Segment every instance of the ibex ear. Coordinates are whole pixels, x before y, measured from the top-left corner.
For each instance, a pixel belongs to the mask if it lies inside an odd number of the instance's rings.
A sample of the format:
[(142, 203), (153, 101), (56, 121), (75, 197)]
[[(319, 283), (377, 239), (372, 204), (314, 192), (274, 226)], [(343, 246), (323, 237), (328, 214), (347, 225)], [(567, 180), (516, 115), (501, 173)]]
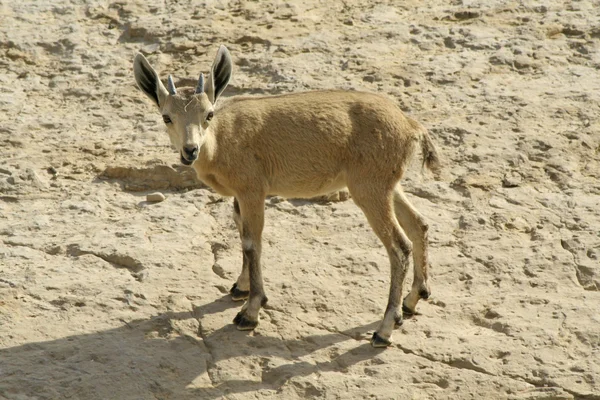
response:
[(228, 84), (232, 74), (232, 63), (231, 56), (227, 48), (223, 45), (221, 45), (217, 53), (211, 69), (211, 71), (208, 77), (205, 91), (210, 101), (214, 104)]
[(138, 86), (143, 92), (155, 102), (158, 107), (162, 107), (164, 105), (165, 101), (168, 96), (168, 92), (160, 80), (157, 73), (150, 65), (145, 57), (140, 52), (135, 57), (133, 66), (135, 79)]

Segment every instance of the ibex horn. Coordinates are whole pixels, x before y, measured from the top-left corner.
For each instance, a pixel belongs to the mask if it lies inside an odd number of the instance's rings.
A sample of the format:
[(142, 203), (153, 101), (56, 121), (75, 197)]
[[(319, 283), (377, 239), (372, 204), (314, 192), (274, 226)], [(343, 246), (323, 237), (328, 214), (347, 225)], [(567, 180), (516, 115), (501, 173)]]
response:
[(168, 90), (171, 96), (172, 95), (176, 95), (177, 93), (177, 91), (171, 75), (169, 75), (168, 78)]
[(201, 73), (199, 79), (198, 84), (195, 91), (196, 94), (199, 94), (204, 92), (204, 85), (205, 81), (203, 73)]

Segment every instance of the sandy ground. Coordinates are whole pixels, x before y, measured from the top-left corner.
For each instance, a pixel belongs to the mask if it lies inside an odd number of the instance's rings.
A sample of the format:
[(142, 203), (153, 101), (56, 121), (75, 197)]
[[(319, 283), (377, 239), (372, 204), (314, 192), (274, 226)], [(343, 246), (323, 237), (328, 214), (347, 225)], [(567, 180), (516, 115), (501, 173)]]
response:
[[(600, 399), (600, 1), (372, 1), (196, 1), (4, 0), (0, 5), (0, 399), (301, 399)], [(446, 162), (439, 182), (415, 165), (402, 183), (411, 200), (431, 223), (432, 299), (419, 304), (419, 314), (395, 331), (393, 347), (373, 350), (367, 341), (381, 319), (387, 298), (389, 267), (385, 252), (353, 201), (327, 202), (267, 200), (263, 254), (265, 283), (270, 302), (255, 333), (238, 332), (231, 323), (239, 305), (226, 294), (241, 268), (240, 244), (231, 215), (232, 199), (222, 198), (196, 181), (190, 169), (179, 165), (154, 105), (134, 86), (132, 59), (140, 49), (163, 75), (172, 73), (177, 84), (194, 83), (200, 71), (206, 72), (220, 43), (228, 45), (235, 62), (234, 77), (224, 95), (281, 93), (324, 88), (358, 89), (384, 93), (396, 100), (402, 109), (428, 127)], [(145, 201), (147, 192), (165, 193), (166, 200), (155, 205)]]

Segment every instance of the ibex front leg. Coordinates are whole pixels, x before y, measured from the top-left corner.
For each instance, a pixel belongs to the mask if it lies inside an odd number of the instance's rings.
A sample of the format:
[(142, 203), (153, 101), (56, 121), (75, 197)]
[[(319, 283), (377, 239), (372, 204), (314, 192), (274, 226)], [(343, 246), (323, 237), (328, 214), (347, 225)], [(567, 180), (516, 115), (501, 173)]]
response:
[[(230, 292), (233, 301), (246, 300), (249, 295), (250, 280), (249, 275), (248, 258), (246, 252), (243, 252), (243, 262), (242, 271), (237, 280), (233, 285)], [(233, 209), (233, 218), (238, 229), (241, 241), (243, 241), (243, 230), (238, 199), (234, 198)]]
[(250, 290), (248, 299), (239, 313), (235, 316), (234, 322), (239, 330), (253, 330), (258, 324), (258, 316), (260, 308), (267, 302), (267, 298), (264, 292), (261, 268), (260, 262), (262, 242), (262, 232), (264, 224), (264, 195), (248, 195), (238, 197), (238, 200), (240, 208), (242, 245), (244, 256), (248, 267), (250, 286)]

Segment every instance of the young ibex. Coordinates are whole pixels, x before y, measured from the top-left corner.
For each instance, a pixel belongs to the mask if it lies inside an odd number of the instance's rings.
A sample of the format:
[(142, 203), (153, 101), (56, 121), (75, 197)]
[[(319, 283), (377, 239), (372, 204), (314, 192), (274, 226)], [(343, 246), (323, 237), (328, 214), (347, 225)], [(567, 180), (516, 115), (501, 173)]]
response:
[[(143, 55), (139, 54), (134, 59), (134, 75), (139, 88), (156, 103), (166, 125), (172, 143), (179, 152), (182, 164), (194, 166), (199, 178), (221, 195), (234, 197), (234, 218), (242, 241), (243, 257), (243, 270), (231, 290), (233, 300), (247, 300), (233, 321), (239, 330), (252, 330), (257, 326), (260, 308), (268, 301), (264, 289), (260, 262), (265, 198), (269, 195), (278, 195), (290, 198), (311, 197), (326, 194), (347, 187), (357, 205), (362, 209), (372, 228), (387, 250), (391, 265), (391, 282), (388, 303), (383, 320), (371, 340), (373, 347), (389, 346), (394, 325), (402, 323), (402, 313), (413, 314), (419, 298), (427, 299), (430, 294), (428, 282), (427, 237), (428, 226), (419, 212), (411, 205), (398, 185), (419, 142), (422, 148), (424, 165), (433, 171), (440, 169), (438, 155), (430, 137), (422, 125), (404, 115), (392, 101), (379, 95), (352, 91), (320, 91), (261, 97), (236, 97), (217, 103), (232, 75), (232, 59), (227, 49), (221, 45), (206, 80), (201, 74), (196, 88), (176, 88), (169, 75), (167, 89)], [(402, 288), (411, 253), (414, 260), (414, 283), (401, 308)]]

